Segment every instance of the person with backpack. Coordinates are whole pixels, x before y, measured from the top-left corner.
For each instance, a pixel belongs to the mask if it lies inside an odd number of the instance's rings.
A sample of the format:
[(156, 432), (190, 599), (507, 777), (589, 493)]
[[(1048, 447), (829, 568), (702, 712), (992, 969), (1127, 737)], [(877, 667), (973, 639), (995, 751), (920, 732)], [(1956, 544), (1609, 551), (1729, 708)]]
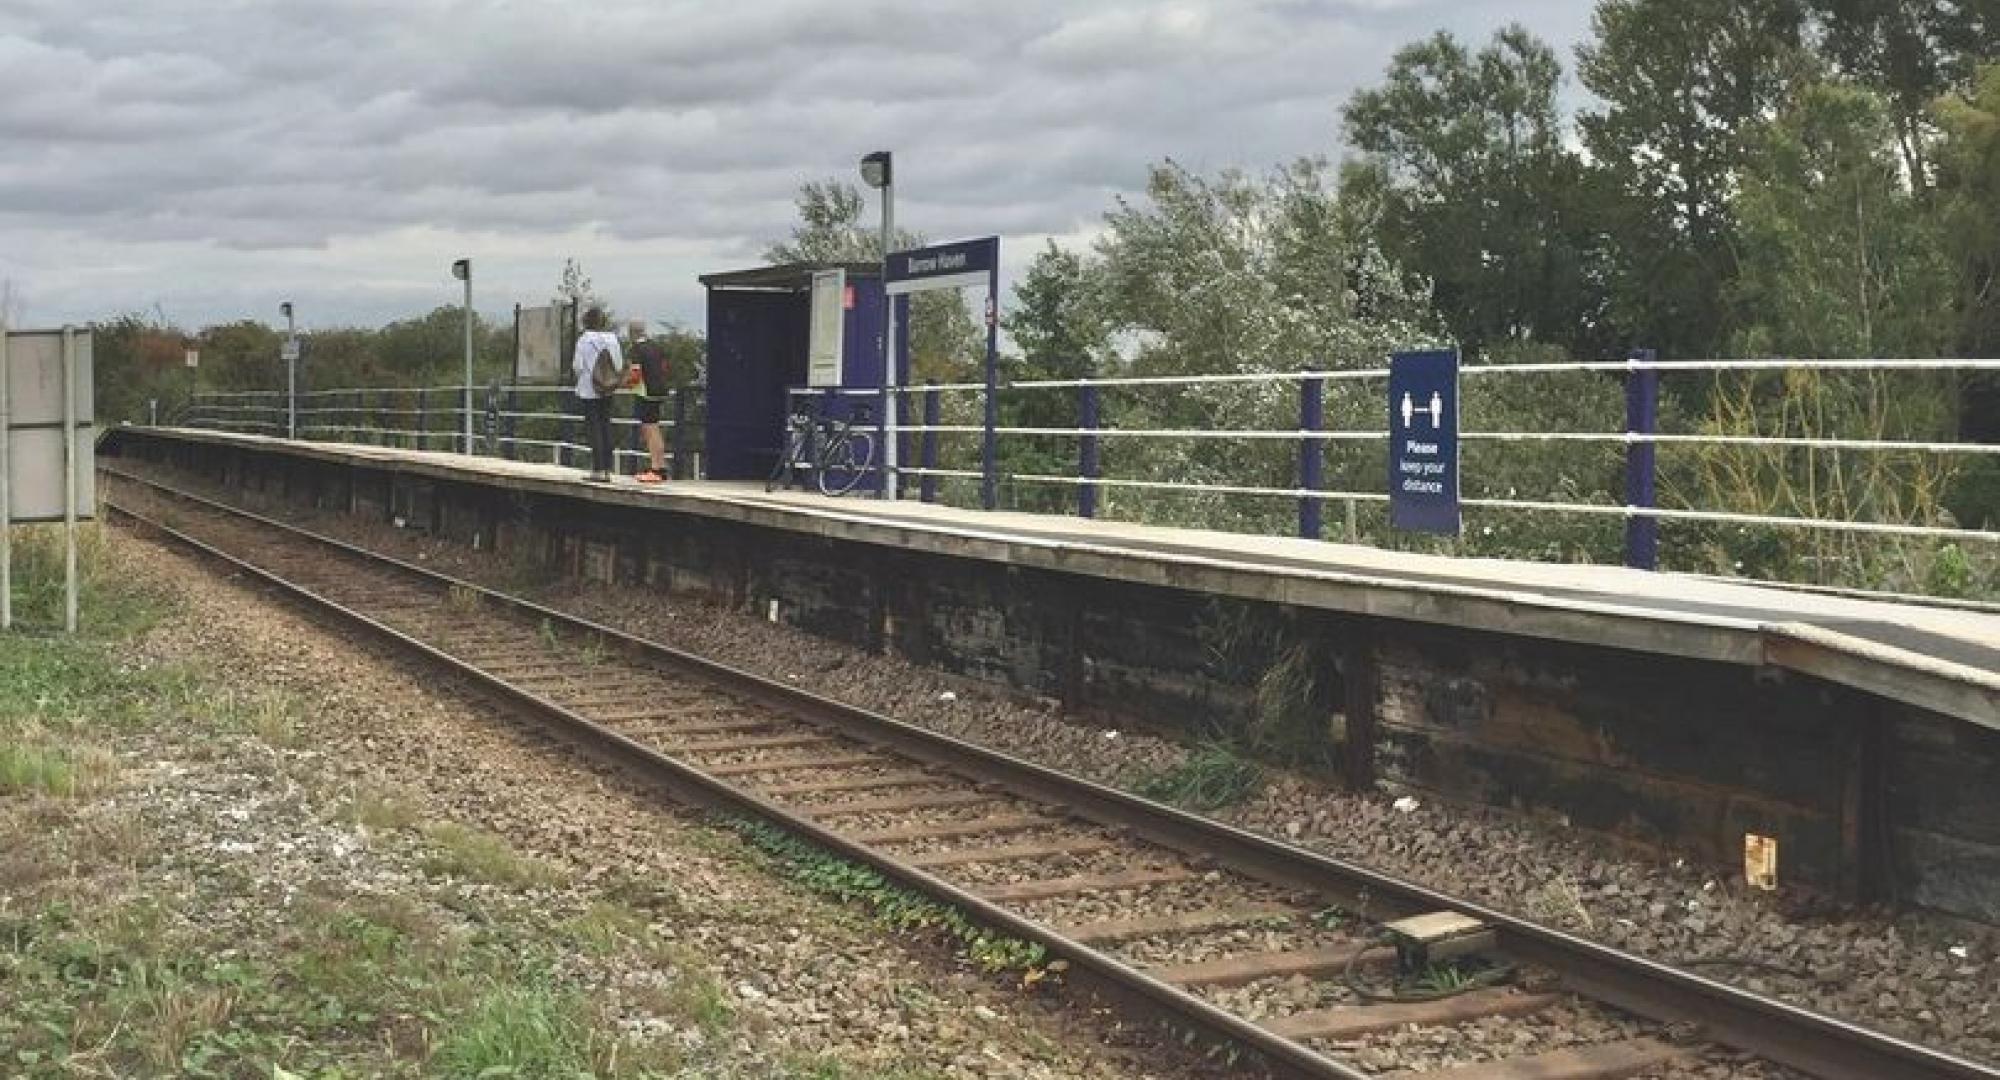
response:
[(591, 451), (592, 465), (587, 481), (599, 483), (610, 483), (613, 459), (610, 413), (611, 397), (625, 381), (625, 362), (617, 337), (606, 329), (608, 319), (600, 307), (592, 307), (585, 312), (582, 319), (584, 330), (578, 337), (573, 357), (573, 368), (577, 378), (576, 393), (582, 404), (586, 436)]
[(629, 324), (635, 391), (634, 419), (639, 423), (641, 435), (649, 456), (649, 468), (634, 477), (640, 484), (658, 484), (665, 480), (665, 442), (660, 426), (662, 401), (671, 393), (666, 357), (662, 346), (651, 339), (642, 320), (634, 320)]

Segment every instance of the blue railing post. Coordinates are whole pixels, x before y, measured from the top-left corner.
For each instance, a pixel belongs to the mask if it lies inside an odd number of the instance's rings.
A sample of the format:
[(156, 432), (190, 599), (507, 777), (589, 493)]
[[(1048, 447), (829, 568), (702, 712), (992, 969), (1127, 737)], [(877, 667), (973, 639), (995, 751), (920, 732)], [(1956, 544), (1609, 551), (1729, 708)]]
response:
[[(1323, 488), (1323, 441), (1311, 434), (1302, 434), (1299, 445), (1299, 473), (1301, 490), (1316, 493)], [(1324, 429), (1324, 378), (1307, 377), (1301, 380), (1300, 405), (1300, 428), (1303, 433), (1317, 433)], [(1299, 497), (1299, 535), (1303, 538), (1317, 540), (1323, 535), (1323, 499), (1317, 495), (1309, 494)]]
[(519, 410), (518, 390), (510, 384), (505, 396), (504, 403), (505, 412), (502, 417), (501, 430), (502, 440), (501, 447), (502, 455), (509, 460), (517, 460), (519, 448), (515, 441), (517, 437), (517, 414)]
[(672, 456), (670, 466), (670, 474), (673, 480), (685, 480), (687, 473), (685, 465), (687, 453), (687, 387), (680, 387), (675, 390), (673, 417)]
[[(1657, 433), (1659, 384), (1657, 368), (1634, 368), (1628, 371), (1626, 381), (1626, 430), (1628, 434), (1650, 436)], [(1656, 443), (1649, 439), (1632, 439), (1626, 443), (1626, 503), (1628, 507), (1651, 510), (1657, 506), (1656, 475)], [(1658, 519), (1651, 515), (1629, 514), (1626, 520), (1626, 565), (1633, 568), (1655, 570), (1658, 562)], [(1629, 355), (1630, 360), (1650, 365), (1657, 357), (1655, 350), (1637, 350)]]
[(920, 463), (925, 472), (921, 477), (919, 485), (921, 502), (935, 503), (937, 492), (937, 477), (933, 474), (938, 465), (938, 433), (935, 429), (940, 423), (941, 411), (940, 394), (933, 383), (928, 383), (924, 391), (923, 402), (923, 423), (925, 428), (920, 438)]
[(997, 429), (999, 425), (997, 376), (993, 362), (989, 362), (987, 368), (982, 447), (982, 469), (981, 492), (983, 509), (990, 511), (998, 508), (998, 464)]
[(1094, 384), (1086, 383), (1079, 388), (1079, 427), (1086, 432), (1080, 439), (1079, 477), (1083, 481), (1078, 488), (1078, 512), (1081, 517), (1092, 518), (1097, 515), (1099, 496), (1098, 485), (1094, 482), (1100, 478), (1099, 438), (1095, 433), (1100, 425), (1098, 388)]

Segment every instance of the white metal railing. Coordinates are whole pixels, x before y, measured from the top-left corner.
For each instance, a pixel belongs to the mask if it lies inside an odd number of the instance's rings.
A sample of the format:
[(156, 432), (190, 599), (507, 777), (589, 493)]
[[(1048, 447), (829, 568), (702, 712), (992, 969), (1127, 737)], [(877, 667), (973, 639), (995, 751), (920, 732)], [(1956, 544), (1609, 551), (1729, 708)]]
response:
[[(980, 381), (890, 387), (901, 422), (876, 425), (908, 446), (894, 473), (925, 483), (923, 497), (932, 498), (936, 481), (979, 481), (983, 505), (994, 506), (998, 484), (1064, 487), (1078, 492), (1078, 512), (1091, 514), (1095, 492), (1117, 490), (1291, 499), (1304, 506), (1346, 502), (1351, 532), (1355, 505), (1388, 503), (1386, 470), (1380, 488), (1341, 490), (1297, 478), (1293, 485), (1195, 481), (1158, 476), (1106, 475), (1096, 464), (1097, 447), (1118, 442), (1231, 442), (1297, 445), (1303, 458), (1315, 448), (1386, 446), (1389, 430), (1368, 425), (1272, 426), (1119, 426), (1082, 419), (1075, 426), (1000, 424), (980, 415), (988, 387)], [(1916, 454), (1939, 458), (1979, 459), (2000, 455), (2000, 445), (1934, 438), (1892, 438), (1878, 432), (1819, 434), (1634, 430), (1461, 430), (1467, 444), (1528, 444), (1623, 447), (1629, 464), (1640, 447), (1662, 454), (1698, 448), (1725, 450), (1771, 449), (1788, 453)], [(1948, 519), (1860, 520), (1696, 505), (1664, 506), (1635, 499), (1628, 489), (1625, 499), (1608, 490), (1606, 500), (1472, 496), (1459, 500), (1469, 509), (1493, 512), (1546, 514), (1656, 522), (1683, 522), (1974, 543), (2000, 557), (2000, 531), (1962, 527)], [(1478, 415), (1480, 384), (1495, 377), (1530, 377), (1590, 373), (1624, 376), (1628, 386), (1645, 372), (1657, 407), (1658, 377), (1799, 372), (1910, 374), (2000, 372), (2000, 359), (1896, 358), (1660, 360), (1638, 359), (1511, 364), (1463, 364), (1462, 416)], [(1346, 369), (1001, 381), (994, 387), (1004, 401), (1035, 392), (1070, 391), (1085, 395), (1234, 386), (1299, 391), (1309, 383), (1363, 386), (1387, 382), (1388, 367)], [(1075, 473), (1005, 468), (1002, 448), (1019, 439), (1068, 440), (1090, 446), (1091, 460), (1077, 460)], [(940, 457), (946, 439), (978, 437), (980, 446)], [(918, 420), (923, 412), (940, 417), (940, 400), (955, 402), (956, 419)], [(886, 391), (863, 388), (833, 391), (847, 397), (881, 397)], [(826, 395), (826, 390), (797, 390), (801, 395)]]
[[(1261, 426), (1121, 426), (1100, 422), (1099, 399), (1114, 394), (1144, 395), (1158, 390), (1261, 386), (1304, 399), (1307, 385), (1355, 387), (1332, 405), (1349, 413), (1363, 405), (1371, 421), (1381, 415), (1363, 388), (1388, 379), (1388, 367), (1003, 381), (995, 387), (1001, 398), (1069, 391), (1079, 395), (1077, 425), (988, 423), (985, 383), (967, 382), (889, 387), (901, 408), (880, 410), (869, 423), (911, 447), (892, 472), (920, 482), (929, 498), (937, 482), (979, 481), (988, 506), (999, 483), (1075, 490), (1079, 512), (1091, 513), (1098, 492), (1186, 493), (1297, 500), (1302, 510), (1328, 503), (1346, 503), (1352, 534), (1355, 506), (1388, 503), (1386, 486), (1330, 487), (1300, 473), (1292, 483), (1201, 482), (1158, 475), (1105, 475), (1095, 456), (1101, 444), (1222, 441), (1299, 446), (1301, 456), (1386, 445), (1389, 431), (1372, 423), (1326, 424), (1324, 414)], [(1626, 430), (1531, 431), (1469, 428), (1459, 434), (1467, 444), (1623, 447), (1629, 465), (1642, 449), (1663, 454), (1693, 448), (1984, 458), (2000, 454), (2000, 445), (1932, 438), (1897, 439), (1875, 432), (1817, 435), (1638, 430), (1628, 422)], [(1649, 522), (1686, 522), (1993, 544), (2000, 532), (1963, 527), (1947, 520), (1851, 520), (1710, 506), (1649, 504), (1627, 492), (1606, 491), (1606, 499), (1482, 495), (1460, 500), (1471, 510)], [(1657, 377), (1802, 372), (1912, 374), (2000, 372), (2000, 360), (1916, 358), (1826, 359), (1609, 360), (1512, 364), (1464, 363), (1461, 414), (1477, 418), (1482, 384), (1499, 377), (1530, 378), (1588, 373), (1624, 377), (1628, 390), (1642, 374), (1657, 395)], [(416, 446), (461, 443), (464, 386), (424, 388), (440, 400), (435, 408), (379, 407), (350, 403), (356, 389), (302, 392), (297, 415), (305, 433), (412, 439)], [(279, 392), (237, 391), (203, 395), (194, 422), (284, 432), (285, 401)], [(1079, 444), (1074, 473), (1025, 468), (1003, 473), (1000, 448), (1022, 439), (1069, 440)], [(516, 404), (497, 413), (512, 428), (553, 421), (580, 424), (580, 417), (558, 413), (568, 386), (508, 387)], [(548, 452), (555, 461), (588, 449), (560, 426), (552, 432), (514, 433), (497, 441), (510, 452)], [(873, 388), (792, 389), (794, 397), (872, 400), (885, 393)], [(454, 429), (415, 430), (398, 422), (414, 416), (451, 421)], [(965, 445), (946, 442), (977, 436), (982, 445), (969, 454)], [(619, 449), (620, 460), (643, 458), (635, 450)], [(521, 408), (522, 400), (547, 402), (547, 408)], [(634, 421), (619, 418), (614, 425), (629, 430)], [(486, 433), (476, 432), (476, 446), (486, 446)], [(1283, 408), (1279, 397), (1263, 404)], [(954, 417), (941, 416), (948, 401)]]
[[(305, 439), (349, 440), (407, 445), (410, 449), (464, 449), (464, 385), (413, 388), (342, 388), (300, 391), (295, 430)], [(565, 410), (571, 388), (565, 385), (518, 385), (498, 389), (515, 407), (492, 410), (476, 404), (471, 411), (476, 419), (490, 415), (503, 422), (503, 431), (491, 432), (475, 427), (472, 452), (522, 457), (526, 451), (545, 452), (552, 464), (570, 464), (572, 456), (587, 458), (591, 448), (581, 438), (582, 415)], [(284, 391), (208, 391), (193, 396), (172, 419), (183, 426), (240, 430), (283, 437), (291, 429), (289, 404)], [(663, 415), (659, 426), (669, 435), (669, 454), (684, 461), (685, 475), (700, 475), (701, 450), (672, 435), (679, 427), (672, 416)], [(621, 445), (612, 451), (619, 467), (648, 460), (648, 453)], [(538, 424), (552, 427), (549, 438), (517, 433), (520, 426)], [(517, 407), (522, 398), (548, 400), (548, 408), (531, 412)], [(636, 419), (613, 416), (612, 427), (629, 432), (639, 427)], [(438, 402), (410, 408), (385, 404), (390, 399), (419, 400)], [(482, 402), (493, 387), (476, 387), (475, 393)], [(687, 430), (698, 430), (697, 417), (689, 417)], [(360, 418), (387, 422), (355, 423)], [(563, 437), (574, 429), (578, 438)]]

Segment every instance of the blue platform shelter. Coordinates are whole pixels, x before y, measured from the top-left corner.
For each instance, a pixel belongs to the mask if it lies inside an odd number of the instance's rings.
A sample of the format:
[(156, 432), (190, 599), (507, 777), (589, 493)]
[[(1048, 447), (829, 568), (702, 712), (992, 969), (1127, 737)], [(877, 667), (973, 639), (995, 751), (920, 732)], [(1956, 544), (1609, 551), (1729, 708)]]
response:
[[(879, 263), (798, 263), (703, 275), (699, 279), (707, 293), (708, 402), (706, 439), (710, 480), (761, 480), (770, 473), (782, 448), (789, 400), (810, 400), (824, 416), (843, 416), (859, 405), (879, 416), (879, 394), (866, 396), (839, 391), (879, 390), (882, 384), (885, 296)], [(900, 350), (894, 384), (905, 383), (908, 350)]]

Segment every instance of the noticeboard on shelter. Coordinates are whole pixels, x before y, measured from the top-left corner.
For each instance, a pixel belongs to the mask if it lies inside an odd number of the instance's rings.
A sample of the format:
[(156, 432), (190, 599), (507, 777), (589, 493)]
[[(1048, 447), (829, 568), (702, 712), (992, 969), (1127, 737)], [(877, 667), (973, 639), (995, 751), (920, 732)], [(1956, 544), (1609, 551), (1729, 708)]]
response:
[(847, 289), (845, 270), (838, 268), (814, 272), (811, 287), (807, 385), (811, 387), (838, 387), (843, 385), (845, 320)]
[(1458, 384), (1459, 357), (1455, 349), (1393, 354), (1391, 361), (1388, 401), (1389, 423), (1389, 487), (1391, 524), (1396, 529), (1454, 535), (1461, 531)]
[(0, 367), (5, 373), (5, 458), (8, 521), (12, 523), (57, 522), (65, 520), (64, 460), (69, 459), (75, 481), (77, 519), (94, 517), (94, 412), (92, 338), (89, 332), (72, 332), (69, 336), (75, 369), (71, 378), (73, 438), (65, 421), (65, 334), (61, 331), (10, 331), (0, 347)]
[(566, 382), (562, 353), (562, 318), (567, 309), (559, 305), (552, 306), (518, 309), (516, 324), (517, 330), (515, 369), (516, 380), (527, 383)]

